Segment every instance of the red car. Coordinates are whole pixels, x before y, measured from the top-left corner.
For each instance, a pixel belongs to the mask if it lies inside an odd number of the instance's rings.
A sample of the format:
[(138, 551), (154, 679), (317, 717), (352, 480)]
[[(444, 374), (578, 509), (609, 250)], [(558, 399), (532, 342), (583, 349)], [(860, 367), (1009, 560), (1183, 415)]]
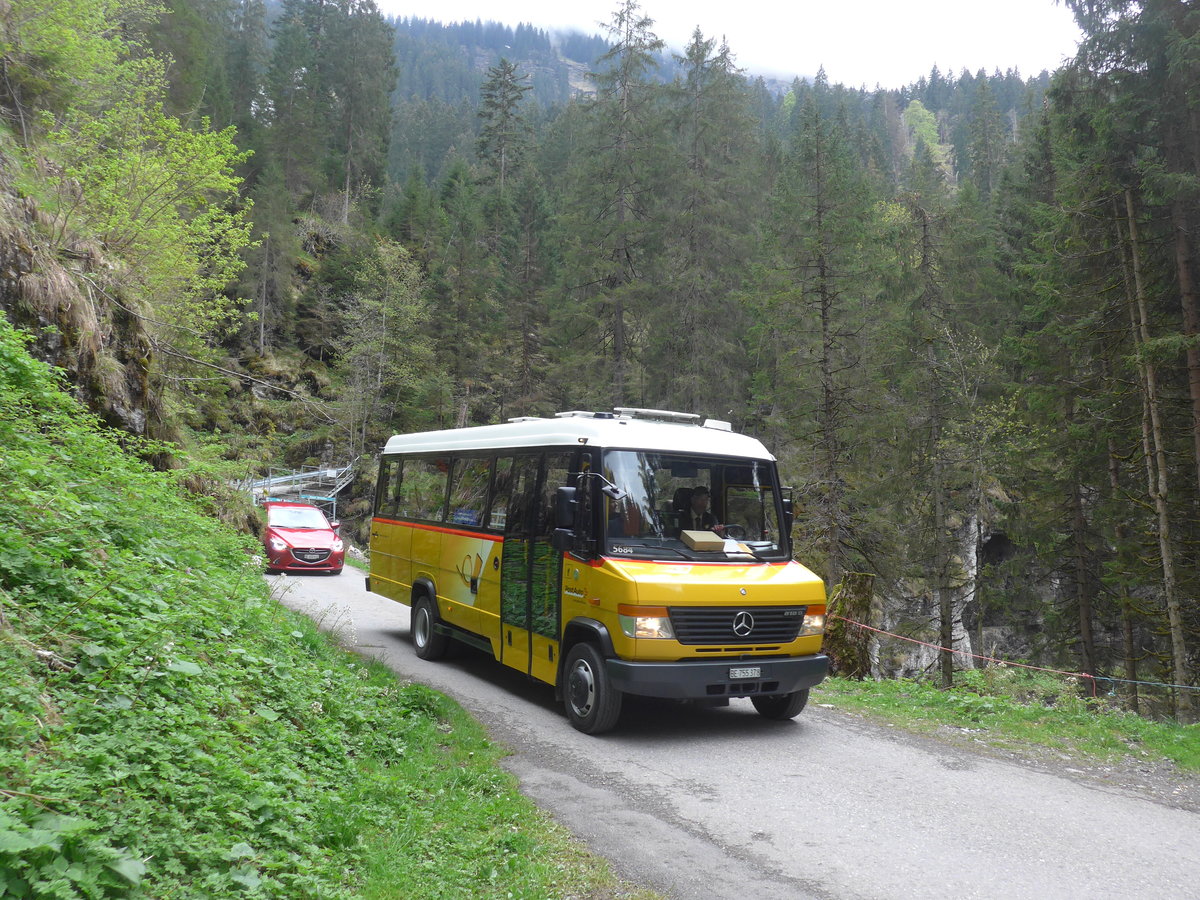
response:
[(267, 557), (267, 572), (273, 574), (280, 572), (327, 572), (336, 575), (341, 573), (344, 565), (344, 542), (337, 533), (340, 523), (336, 521), (330, 522), (319, 508), (309, 504), (275, 501), (269, 501), (263, 504), (267, 514), (267, 525), (264, 535), (264, 545)]

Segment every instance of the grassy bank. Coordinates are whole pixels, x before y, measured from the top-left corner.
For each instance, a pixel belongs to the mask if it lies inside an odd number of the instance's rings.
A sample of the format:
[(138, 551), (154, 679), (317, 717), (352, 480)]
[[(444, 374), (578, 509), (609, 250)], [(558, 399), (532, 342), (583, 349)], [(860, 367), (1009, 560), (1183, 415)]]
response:
[(996, 667), (955, 674), (956, 687), (944, 691), (933, 681), (902, 680), (878, 682), (831, 678), (814, 692), (812, 701), (855, 711), (919, 732), (951, 728), (970, 735), (974, 741), (1013, 751), (1055, 750), (1079, 759), (1112, 760), (1123, 757), (1173, 761), (1182, 771), (1200, 772), (1200, 725), (1182, 725), (1169, 721), (1154, 721), (1117, 708), (1110, 701), (1085, 698), (1079, 685), (1060, 676), (1030, 672), (1010, 667)]
[(0, 556), (0, 896), (52, 898), (93, 897), (587, 897), (644, 896), (619, 886), (605, 864), (587, 854), (516, 791), (514, 781), (497, 766), (499, 752), (458, 708), (435, 693), (341, 651), (308, 621), (271, 601), (248, 542), (205, 515), (206, 500), (188, 493), (197, 473), (156, 474), (133, 459), (56, 387), (49, 371), (26, 355), (19, 339), (0, 316), (0, 520), (5, 550)]

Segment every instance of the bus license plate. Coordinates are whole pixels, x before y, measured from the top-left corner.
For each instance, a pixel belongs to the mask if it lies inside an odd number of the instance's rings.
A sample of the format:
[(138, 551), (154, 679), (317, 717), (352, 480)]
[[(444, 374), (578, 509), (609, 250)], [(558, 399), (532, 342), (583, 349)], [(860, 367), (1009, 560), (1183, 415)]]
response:
[(729, 678), (732, 680), (756, 679), (761, 677), (762, 673), (761, 667), (731, 667), (729, 670)]

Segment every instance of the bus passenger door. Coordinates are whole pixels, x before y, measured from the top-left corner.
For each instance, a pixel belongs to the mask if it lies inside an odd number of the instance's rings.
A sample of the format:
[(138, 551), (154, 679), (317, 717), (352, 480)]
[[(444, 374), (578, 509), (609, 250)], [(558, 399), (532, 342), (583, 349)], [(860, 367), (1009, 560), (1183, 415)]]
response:
[(504, 664), (524, 672), (529, 673), (530, 635), (530, 595), (533, 539), (536, 532), (537, 491), (541, 457), (536, 455), (514, 457), (511, 478), (511, 497), (507, 509), (501, 555), (500, 600), (500, 646), (499, 657)]
[(533, 560), (531, 572), (530, 665), (529, 674), (552, 685), (556, 681), (561, 620), (563, 552), (553, 548), (551, 540), (556, 523), (555, 518), (555, 497), (557, 489), (567, 485), (570, 456), (564, 453), (547, 453), (538, 495), (539, 508), (532, 549)]
[(508, 508), (502, 552), (501, 579), (501, 659), (505, 664), (552, 684), (556, 677), (561, 598), (562, 553), (551, 546), (551, 538), (554, 527), (554, 494), (557, 488), (566, 484), (570, 454), (553, 453), (546, 456), (544, 469), (542, 456), (519, 456), (514, 459), (512, 500)]

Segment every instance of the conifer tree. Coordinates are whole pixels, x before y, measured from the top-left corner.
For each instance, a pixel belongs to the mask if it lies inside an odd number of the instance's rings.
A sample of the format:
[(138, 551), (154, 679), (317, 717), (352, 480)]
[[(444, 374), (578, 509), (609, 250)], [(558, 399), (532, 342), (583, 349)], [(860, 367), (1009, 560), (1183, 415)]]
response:
[(527, 76), (520, 75), (516, 66), (503, 56), (497, 65), (488, 70), (488, 78), (481, 88), (479, 117), (482, 123), (477, 144), (479, 159), (489, 170), (501, 194), (505, 193), (509, 174), (520, 162), (529, 140), (530, 128), (520, 109), (524, 97), (531, 89)]
[[(268, 100), (265, 91), (265, 78), (270, 59), (265, 3), (261, 0), (240, 0), (234, 11), (231, 33), (226, 52), (232, 107), (232, 122), (238, 130), (240, 145), (255, 150), (256, 156), (266, 152), (260, 131)], [(266, 163), (259, 158), (251, 164), (257, 172)], [(248, 184), (253, 185), (253, 177), (249, 177)]]
[[(1200, 195), (1200, 126), (1196, 97), (1198, 22), (1188, 4), (1173, 0), (1140, 3), (1068, 2), (1086, 37), (1056, 96), (1070, 114), (1068, 144), (1079, 158), (1096, 165), (1093, 182), (1112, 186), (1108, 202), (1119, 196), (1114, 218), (1124, 250), (1119, 268), (1135, 313), (1134, 340), (1142, 365), (1139, 381), (1146, 415), (1143, 440), (1149, 498), (1156, 511), (1164, 608), (1170, 640), (1170, 667), (1174, 683), (1185, 685), (1193, 678), (1188, 649), (1200, 626), (1197, 606), (1182, 599), (1194, 591), (1196, 572), (1190, 572), (1191, 590), (1183, 589), (1184, 574), (1177, 565), (1173, 507), (1186, 495), (1194, 506), (1200, 496), (1200, 350), (1195, 339), (1200, 330), (1200, 293), (1197, 276), (1194, 204), (1184, 199)], [(1164, 400), (1177, 378), (1190, 399), (1188, 428), (1192, 472), (1181, 482), (1173, 462), (1178, 424)], [(1179, 715), (1186, 720), (1192, 716), (1190, 692), (1180, 691), (1177, 699)], [(1087, 146), (1074, 136), (1089, 131), (1103, 140)], [(1175, 306), (1174, 323), (1166, 325), (1162, 318), (1171, 303)], [(1176, 369), (1164, 362), (1172, 357), (1183, 360)]]
[(268, 147), (280, 166), (286, 187), (293, 198), (307, 198), (316, 187), (319, 142), (312, 138), (322, 134), (326, 123), (322, 85), (319, 80), (316, 49), (312, 45), (300, 11), (303, 0), (289, 0), (272, 29), (273, 51), (266, 79), (270, 107)]
[(358, 455), (367, 452), (386, 436), (407, 426), (401, 410), (413, 408), (429, 361), (429, 347), (421, 335), (429, 312), (420, 269), (404, 248), (394, 242), (380, 241), (359, 257), (358, 267), (339, 303), (345, 308), (343, 333), (337, 341), (338, 371), (342, 381), (341, 408), (351, 450)]
[(672, 224), (663, 232), (659, 277), (652, 304), (647, 310), (647, 333), (644, 354), (648, 405), (702, 412), (739, 419), (747, 396), (750, 372), (746, 363), (745, 318), (735, 295), (756, 249), (756, 221), (760, 211), (745, 200), (762, 181), (757, 164), (762, 152), (757, 142), (746, 86), (727, 45), (718, 46), (696, 29), (683, 57), (676, 58), (685, 71), (672, 87), (667, 99), (674, 142), (671, 157), (674, 174), (664, 186), (661, 215)]
[(989, 201), (999, 177), (1006, 149), (1007, 137), (988, 82), (983, 79), (977, 88), (969, 125), (969, 145), (970, 175), (973, 183), (984, 201)]
[(233, 32), (236, 0), (166, 0), (162, 13), (149, 34), (153, 50), (172, 59), (172, 68), (167, 98), (167, 112), (184, 118), (205, 117), (221, 128), (233, 123), (232, 93), (236, 86), (230, 79), (224, 50)]
[(373, 0), (285, 0), (281, 14), (274, 27), (274, 50), (267, 80), (271, 111), (269, 145), (283, 169), (285, 180), (294, 197), (309, 201), (315, 194), (334, 193), (340, 195), (340, 219), (347, 224), (353, 197), (362, 194), (367, 186), (382, 184), (391, 127), (389, 98), (395, 79), (391, 29), (378, 12)]
[(560, 340), (571, 347), (574, 360), (588, 359), (606, 375), (598, 390), (612, 405), (630, 405), (637, 392), (631, 376), (634, 351), (637, 347), (661, 223), (656, 210), (663, 175), (664, 149), (659, 87), (651, 79), (663, 42), (651, 31), (653, 20), (643, 15), (637, 0), (623, 0), (608, 26), (612, 44), (593, 76), (598, 91), (588, 105), (582, 146), (572, 161), (571, 192), (564, 223), (570, 236), (565, 270), (567, 303), (558, 310)]
[(775, 351), (768, 387), (775, 429), (787, 435), (808, 434), (811, 453), (802, 455), (802, 470), (812, 474), (804, 492), (812, 512), (807, 523), (814, 549), (823, 560), (828, 583), (837, 585), (847, 567), (847, 548), (853, 528), (846, 488), (852, 463), (851, 424), (865, 409), (867, 394), (861, 363), (870, 341), (870, 300), (877, 287), (870, 267), (869, 236), (872, 226), (873, 198), (855, 151), (850, 147), (843, 116), (826, 117), (828, 87), (819, 81), (800, 106), (793, 147), (780, 174), (771, 209), (771, 242), (775, 257), (767, 288), (772, 298), (763, 324)]
[(342, 0), (338, 14), (331, 19), (326, 40), (320, 43), (323, 86), (331, 101), (332, 132), (329, 136), (329, 156), (324, 168), (341, 175), (329, 178), (328, 187), (342, 191), (342, 224), (348, 223), (353, 196), (371, 197), (371, 188), (382, 187), (390, 132), (390, 96), (396, 81), (392, 29), (380, 14), (373, 0)]

